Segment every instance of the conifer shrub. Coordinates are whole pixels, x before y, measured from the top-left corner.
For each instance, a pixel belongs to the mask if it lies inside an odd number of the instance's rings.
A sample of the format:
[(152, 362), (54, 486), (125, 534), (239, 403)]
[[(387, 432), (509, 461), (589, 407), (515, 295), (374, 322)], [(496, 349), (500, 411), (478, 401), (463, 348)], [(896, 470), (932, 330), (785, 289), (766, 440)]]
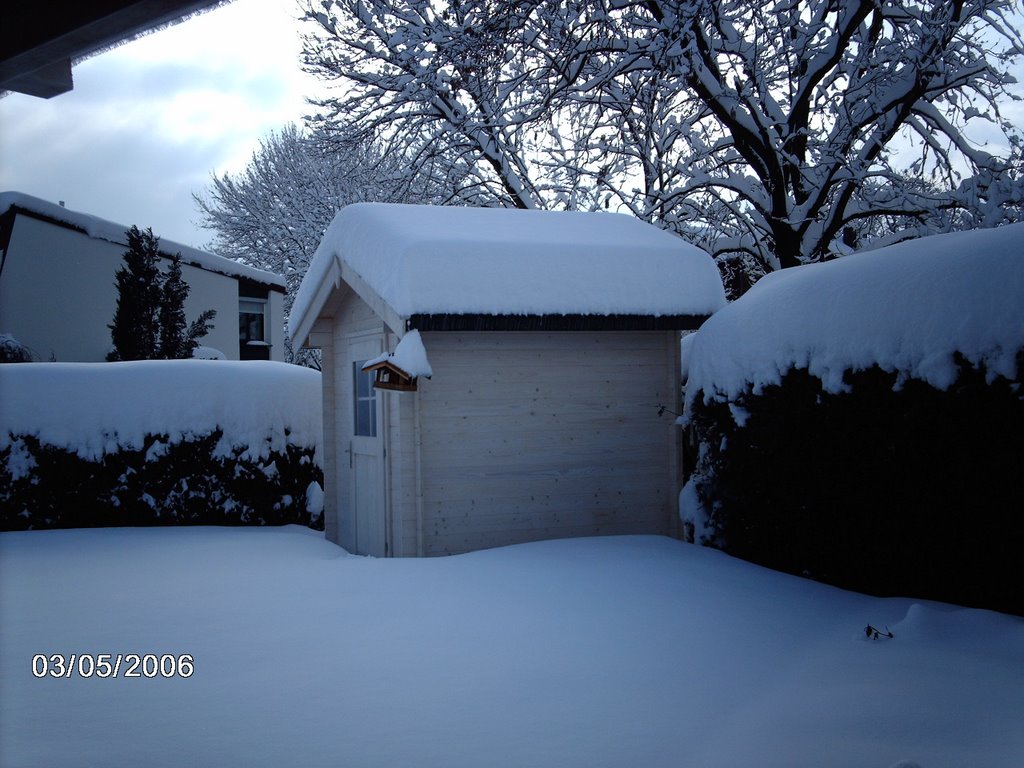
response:
[(916, 379), (898, 380), (897, 374), (876, 368), (845, 372), (846, 392), (830, 393), (805, 369), (791, 369), (777, 385), (746, 391), (729, 402), (704, 402), (699, 392), (691, 407), (688, 430), (699, 455), (683, 497), (692, 499), (687, 534), (749, 561), (858, 591), (879, 595), (905, 595), (1024, 614), (1024, 397), (1024, 352), (1018, 354), (1015, 380), (990, 375), (959, 357), (957, 382), (944, 392)]
[(139, 449), (121, 448), (94, 460), (81, 457), (74, 451), (42, 443), (32, 435), (12, 435), (9, 444), (0, 451), (0, 530), (157, 525), (264, 525), (301, 524), (322, 531), (324, 522), (318, 510), (307, 509), (307, 493), (312, 483), (323, 485), (323, 473), (314, 460), (314, 448), (288, 444), (281, 450), (270, 450), (264, 458), (255, 458), (243, 447), (234, 447), (228, 454), (218, 448), (223, 433), (219, 429), (173, 442), (165, 435), (148, 435)]
[(113, 322), (109, 325), (113, 347), (107, 361), (127, 361), (151, 359), (189, 359), (198, 345), (198, 339), (208, 334), (217, 311), (210, 309), (203, 311), (191, 325), (187, 324), (184, 307), (191, 289), (182, 277), (180, 253), (171, 256), (166, 275), (160, 269), (159, 239), (148, 228), (142, 231), (133, 225), (126, 233), (128, 248), (123, 256), (123, 263), (114, 276), (118, 295)]

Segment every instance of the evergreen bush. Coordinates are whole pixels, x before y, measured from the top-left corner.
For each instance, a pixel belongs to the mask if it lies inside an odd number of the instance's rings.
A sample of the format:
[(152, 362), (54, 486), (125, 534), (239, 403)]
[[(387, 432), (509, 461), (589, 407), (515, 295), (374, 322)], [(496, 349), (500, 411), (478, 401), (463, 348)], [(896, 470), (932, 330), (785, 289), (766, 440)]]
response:
[(0, 333), (0, 363), (14, 363), (33, 362), (34, 357), (30, 349), (9, 334), (4, 333)]
[(174, 254), (166, 275), (160, 271), (159, 239), (148, 229), (141, 231), (133, 225), (126, 233), (128, 248), (124, 255), (124, 262), (116, 274), (117, 301), (111, 331), (113, 350), (108, 356), (108, 361), (126, 361), (152, 359), (189, 359), (198, 344), (198, 339), (206, 335), (216, 314), (215, 310), (205, 310), (188, 328), (184, 308), (191, 287), (182, 279), (180, 254)]
[(121, 449), (98, 460), (84, 459), (73, 451), (44, 444), (32, 435), (12, 435), (11, 443), (0, 451), (0, 530), (191, 524), (232, 525), (279, 525), (293, 523), (323, 530), (323, 520), (318, 511), (307, 511), (307, 492), (311, 483), (323, 484), (323, 473), (314, 460), (314, 449), (288, 444), (283, 451), (272, 451), (263, 459), (250, 458), (244, 447), (235, 447), (227, 457), (217, 449), (223, 435), (220, 429), (171, 443), (165, 435), (148, 435), (141, 449)]
[(831, 394), (805, 369), (790, 370), (778, 385), (749, 391), (729, 402), (704, 403), (699, 393), (689, 413), (689, 428), (699, 456), (686, 492), (707, 515), (706, 527), (691, 519), (688, 533), (744, 559), (858, 591), (881, 595), (907, 595), (1024, 614), (1021, 556), (1024, 546), (1024, 512), (1020, 479), (1024, 476), (1024, 392), (1021, 385), (1024, 356), (1021, 352), (1015, 381), (993, 376), (959, 358), (957, 382), (946, 391), (877, 368), (845, 373), (846, 392)]

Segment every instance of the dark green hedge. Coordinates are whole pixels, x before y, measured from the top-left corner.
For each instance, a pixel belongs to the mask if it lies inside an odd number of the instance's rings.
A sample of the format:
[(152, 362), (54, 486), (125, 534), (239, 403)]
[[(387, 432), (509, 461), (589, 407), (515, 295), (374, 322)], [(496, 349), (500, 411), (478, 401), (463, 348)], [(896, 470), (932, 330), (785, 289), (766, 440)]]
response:
[[(244, 448), (237, 448), (228, 456), (220, 456), (216, 449), (223, 433), (219, 430), (175, 443), (160, 435), (148, 436), (139, 450), (123, 449), (94, 461), (79, 457), (75, 452), (41, 443), (34, 436), (12, 436), (12, 444), (0, 451), (0, 530), (55, 528), (197, 524), (226, 525), (277, 525), (295, 523), (323, 530), (322, 516), (307, 512), (306, 492), (312, 481), (323, 485), (323, 473), (313, 459), (313, 449), (288, 445), (284, 452), (272, 452), (262, 460), (243, 458)], [(26, 451), (34, 465), (28, 473), (23, 472)]]
[[(1019, 380), (1024, 356), (1018, 355), (1018, 379), (986, 381), (986, 372), (958, 360), (959, 378), (946, 392), (914, 379), (897, 386), (896, 375), (874, 368), (844, 376), (851, 391), (832, 395), (806, 370), (790, 370), (778, 386), (765, 387), (757, 396), (748, 391), (731, 403), (693, 403), (690, 421), (691, 435), (702, 448), (693, 479), (702, 506), (709, 512), (713, 544), (740, 558), (858, 591), (881, 595), (906, 595), (1024, 614), (1024, 394)], [(729, 407), (740, 407), (749, 415), (740, 428)]]

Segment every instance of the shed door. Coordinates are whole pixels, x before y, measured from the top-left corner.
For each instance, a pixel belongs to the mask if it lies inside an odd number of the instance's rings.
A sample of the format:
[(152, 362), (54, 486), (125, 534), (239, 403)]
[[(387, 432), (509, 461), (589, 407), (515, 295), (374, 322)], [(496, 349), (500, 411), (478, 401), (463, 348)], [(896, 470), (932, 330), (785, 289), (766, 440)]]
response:
[(378, 336), (351, 340), (349, 344), (349, 374), (352, 378), (352, 397), (353, 431), (350, 448), (352, 461), (350, 508), (354, 513), (355, 553), (382, 557), (387, 555), (385, 508), (385, 489), (383, 467), (383, 424), (381, 399), (373, 385), (374, 374), (361, 371), (364, 362), (380, 354), (382, 339)]

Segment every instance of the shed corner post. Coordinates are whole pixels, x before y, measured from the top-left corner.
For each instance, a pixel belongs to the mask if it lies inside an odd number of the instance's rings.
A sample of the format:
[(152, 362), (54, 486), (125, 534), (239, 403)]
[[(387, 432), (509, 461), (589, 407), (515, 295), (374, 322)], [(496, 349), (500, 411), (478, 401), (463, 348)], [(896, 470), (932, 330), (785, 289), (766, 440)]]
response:
[(324, 492), (324, 514), (325, 538), (341, 546), (338, 518), (339, 501), (338, 496), (339, 484), (336, 471), (338, 452), (337, 438), (338, 434), (336, 408), (336, 375), (335, 370), (336, 350), (334, 331), (322, 335), (321, 344), (322, 358), (321, 373), (322, 389)]
[[(678, 500), (682, 489), (684, 450), (683, 429), (673, 422), (670, 435), (669, 470), (670, 487), (668, 532), (671, 537), (679, 539), (683, 538), (683, 531), (679, 515)], [(671, 394), (672, 410), (678, 413), (682, 413), (682, 386), (681, 335), (680, 331), (672, 331), (667, 336), (669, 347), (669, 390)]]
[(415, 503), (416, 525), (416, 551), (417, 557), (423, 557), (425, 553), (424, 532), (423, 495), (422, 462), (421, 456), (422, 446), (421, 401), (421, 395), (418, 387), (413, 393), (414, 438), (415, 460)]

